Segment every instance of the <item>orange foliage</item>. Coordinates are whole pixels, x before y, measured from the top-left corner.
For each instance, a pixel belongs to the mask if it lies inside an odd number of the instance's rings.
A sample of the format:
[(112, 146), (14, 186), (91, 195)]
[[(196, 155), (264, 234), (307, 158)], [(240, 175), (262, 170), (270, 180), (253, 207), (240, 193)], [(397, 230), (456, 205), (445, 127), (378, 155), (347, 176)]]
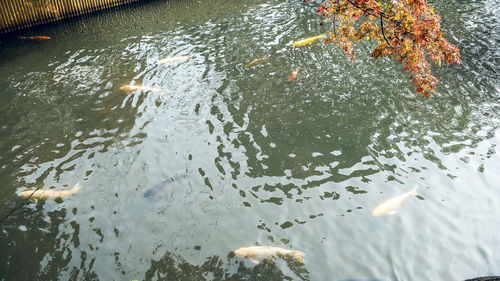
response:
[(403, 64), (404, 70), (411, 72), (413, 81), (416, 86), (416, 92), (421, 94), (425, 97), (429, 97), (435, 89), (438, 80), (431, 73), (428, 59), (439, 65), (444, 61), (449, 64), (459, 61), (459, 49), (443, 38), (440, 26), (440, 18), (426, 0), (328, 0), (318, 8), (317, 13), (321, 14), (329, 22), (333, 22), (333, 30), (325, 41), (337, 44), (353, 61), (355, 56), (352, 47), (352, 42), (358, 42), (364, 39), (378, 42), (371, 55), (376, 58), (387, 56), (396, 58)]

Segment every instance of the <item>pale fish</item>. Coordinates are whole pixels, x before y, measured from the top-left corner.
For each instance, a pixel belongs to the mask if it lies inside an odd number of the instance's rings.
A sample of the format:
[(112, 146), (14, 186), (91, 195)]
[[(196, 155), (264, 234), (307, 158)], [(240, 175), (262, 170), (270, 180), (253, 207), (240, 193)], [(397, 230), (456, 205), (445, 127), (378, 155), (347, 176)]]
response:
[(144, 194), (145, 198), (154, 196), (160, 194), (164, 193), (167, 191), (171, 190), (174, 183), (175, 182), (184, 178), (187, 178), (188, 176), (187, 174), (184, 174), (177, 176), (158, 183), (152, 187), (147, 190)]
[(191, 56), (173, 56), (175, 57), (170, 57), (161, 59), (156, 63), (159, 64), (171, 64), (179, 62), (186, 62), (190, 60), (191, 58)]
[(296, 250), (290, 250), (272, 246), (252, 246), (250, 247), (246, 247), (237, 249), (234, 253), (236, 257), (248, 259), (250, 261), (255, 264), (259, 264), (262, 260), (266, 260), (271, 259), (277, 256), (283, 258), (293, 258), (300, 263), (304, 263), (302, 257), (304, 254), (303, 252)]
[(265, 60), (269, 58), (269, 56), (266, 56), (261, 58), (255, 59), (245, 65), (246, 68), (247, 66), (247, 68), (252, 66), (257, 65), (261, 63)]
[(61, 198), (75, 193), (79, 191), (80, 189), (80, 185), (78, 181), (77, 185), (76, 183), (73, 188), (69, 190), (37, 190), (33, 193), (34, 190), (26, 190), (20, 193), (18, 196), (23, 198), (38, 199), (55, 199), (61, 197)]
[(396, 213), (396, 209), (407, 199), (411, 196), (412, 196), (417, 193), (416, 192), (417, 187), (416, 185), (413, 189), (407, 192), (387, 200), (383, 202), (379, 205), (372, 211), (372, 215), (375, 216), (379, 216), (387, 214), (394, 214)]
[(160, 92), (165, 93), (165, 91), (161, 89), (146, 87), (147, 86), (133, 85), (123, 85), (125, 86), (121, 86), (119, 89), (129, 94), (132, 92), (138, 91), (147, 92), (151, 91), (152, 92)]
[(326, 38), (326, 33), (320, 35), (308, 38), (294, 42), (293, 45), (294, 47), (298, 47), (310, 44), (320, 39)]

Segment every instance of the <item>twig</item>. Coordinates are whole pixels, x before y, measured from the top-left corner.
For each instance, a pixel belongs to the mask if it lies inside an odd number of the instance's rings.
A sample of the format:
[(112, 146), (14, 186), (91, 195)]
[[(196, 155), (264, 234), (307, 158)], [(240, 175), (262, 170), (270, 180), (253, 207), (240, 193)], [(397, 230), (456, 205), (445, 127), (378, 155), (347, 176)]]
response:
[(383, 36), (385, 40), (389, 46), (390, 47), (394, 50), (395, 49), (389, 42), (385, 35), (384, 28), (384, 26), (382, 14), (380, 14), (380, 15), (381, 31)]

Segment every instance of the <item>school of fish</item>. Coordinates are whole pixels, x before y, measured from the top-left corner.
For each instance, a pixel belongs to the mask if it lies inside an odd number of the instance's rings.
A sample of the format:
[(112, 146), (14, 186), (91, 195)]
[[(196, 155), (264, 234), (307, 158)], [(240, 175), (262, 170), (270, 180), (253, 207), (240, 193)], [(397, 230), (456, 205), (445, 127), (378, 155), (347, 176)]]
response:
[[(129, 94), (135, 91), (150, 92), (164, 92), (163, 90), (154, 88), (150, 88), (145, 86), (133, 85), (124, 85), (119, 88), (120, 90), (125, 92)], [(185, 55), (186, 56), (176, 56), (164, 58), (156, 62), (157, 65), (168, 65), (176, 63), (180, 63), (189, 61), (193, 57)], [(320, 35), (308, 38), (294, 42), (292, 46), (297, 47), (306, 45), (311, 44), (319, 39), (326, 38), (326, 33)], [(264, 57), (252, 60), (244, 66), (248, 68), (260, 64), (269, 58), (269, 56), (264, 56)], [(296, 79), (301, 69), (299, 65), (288, 77), (288, 82)]]
[[(271, 260), (276, 258), (293, 259), (301, 263), (304, 263), (303, 257), (304, 253), (298, 250), (291, 250), (273, 246), (253, 246), (240, 248), (234, 251), (235, 256), (242, 259), (246, 259), (254, 264), (258, 264), (265, 260)], [(41, 199), (53, 199), (65, 197), (74, 194), (80, 190), (80, 185), (78, 182), (71, 190), (26, 190), (17, 195), (22, 198)], [(403, 202), (416, 193), (417, 185), (414, 188), (407, 192), (389, 199), (378, 205), (372, 212), (372, 216), (380, 216), (388, 214), (395, 214), (397, 209)], [(149, 197), (172, 189), (171, 184), (181, 177), (176, 177), (160, 182), (149, 189), (144, 193), (144, 197)], [(153, 88), (139, 85), (124, 85), (118, 89), (129, 94), (136, 91), (149, 92), (165, 92), (161, 89)], [(159, 65), (167, 65), (189, 61), (192, 56), (176, 56), (161, 59), (156, 63)], [(293, 47), (299, 47), (314, 43), (318, 40), (323, 39), (327, 37), (326, 33), (320, 35), (293, 42)], [(20, 39), (37, 41), (48, 40), (52, 38), (48, 36), (19, 36)], [(248, 68), (260, 64), (270, 57), (266, 56), (251, 61), (244, 66)], [(299, 65), (288, 77), (288, 81), (295, 80), (302, 69)], [(181, 176), (186, 178), (186, 175)]]

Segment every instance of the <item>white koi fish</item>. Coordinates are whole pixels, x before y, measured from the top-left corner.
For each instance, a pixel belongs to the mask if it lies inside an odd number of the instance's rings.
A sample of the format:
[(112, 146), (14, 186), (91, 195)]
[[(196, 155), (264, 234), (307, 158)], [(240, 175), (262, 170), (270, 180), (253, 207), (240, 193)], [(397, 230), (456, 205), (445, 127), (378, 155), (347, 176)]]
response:
[(271, 259), (277, 256), (284, 258), (293, 258), (299, 262), (304, 263), (302, 257), (304, 254), (303, 252), (296, 250), (289, 250), (277, 247), (269, 246), (253, 246), (247, 247), (237, 249), (234, 253), (236, 257), (249, 259), (252, 263), (257, 264), (261, 262), (259, 261)]
[(138, 91), (147, 92), (151, 91), (152, 92), (165, 92), (164, 90), (160, 89), (137, 85), (123, 85), (125, 86), (121, 86), (119, 89), (129, 94), (132, 92)]
[(387, 200), (383, 202), (379, 205), (372, 211), (372, 215), (375, 216), (379, 216), (387, 214), (395, 214), (396, 212), (395, 210), (408, 198), (416, 193), (417, 186), (416, 185), (413, 189), (407, 192)]
[(19, 197), (26, 198), (30, 197), (30, 199), (55, 199), (60, 197), (62, 198), (80, 191), (80, 186), (78, 182), (72, 189), (68, 190), (64, 190), (60, 191), (56, 190), (37, 190), (33, 193), (34, 190), (26, 190), (22, 192), (18, 195)]
[(172, 57), (164, 58), (158, 61), (157, 64), (172, 64), (178, 62), (186, 62), (190, 60), (191, 58), (191, 56), (176, 56)]

